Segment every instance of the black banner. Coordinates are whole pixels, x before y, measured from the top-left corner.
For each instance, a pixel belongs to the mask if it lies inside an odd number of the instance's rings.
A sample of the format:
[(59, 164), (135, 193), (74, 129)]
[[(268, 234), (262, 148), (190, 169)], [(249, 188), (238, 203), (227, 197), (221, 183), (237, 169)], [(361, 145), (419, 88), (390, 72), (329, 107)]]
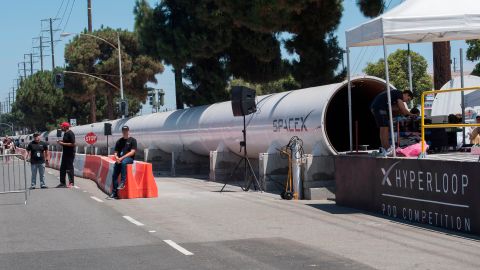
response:
[(444, 161), (420, 159), (402, 159), (349, 156), (337, 156), (335, 160), (336, 176), (336, 200), (337, 204), (379, 213), (386, 216), (412, 222), (417, 222), (456, 231), (480, 234), (480, 163), (474, 162)]

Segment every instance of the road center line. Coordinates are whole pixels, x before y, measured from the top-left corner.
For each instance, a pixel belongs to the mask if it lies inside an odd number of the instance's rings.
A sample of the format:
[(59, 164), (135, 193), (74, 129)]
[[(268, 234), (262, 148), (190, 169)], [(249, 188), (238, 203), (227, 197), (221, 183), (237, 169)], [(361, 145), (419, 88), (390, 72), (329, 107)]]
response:
[(183, 254), (189, 256), (189, 255), (193, 255), (195, 254), (191, 252), (182, 247), (173, 241), (171, 240), (164, 240), (165, 244), (166, 243), (175, 249)]
[(136, 220), (129, 216), (123, 216), (123, 218), (124, 218), (130, 222), (138, 226), (144, 226), (144, 224)]
[(102, 202), (104, 201), (94, 196), (90, 196), (90, 198), (98, 202)]

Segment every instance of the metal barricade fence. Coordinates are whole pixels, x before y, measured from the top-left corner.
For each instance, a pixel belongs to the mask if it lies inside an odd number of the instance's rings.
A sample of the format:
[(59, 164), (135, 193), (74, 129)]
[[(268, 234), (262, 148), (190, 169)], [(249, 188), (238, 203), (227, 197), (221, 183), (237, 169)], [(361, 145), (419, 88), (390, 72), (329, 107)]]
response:
[(19, 193), (24, 193), (25, 199), (25, 204), (27, 204), (27, 194), (28, 190), (27, 185), (26, 162), (23, 156), (19, 154), (6, 154), (4, 155), (0, 155), (0, 177), (2, 178), (0, 182), (0, 194)]

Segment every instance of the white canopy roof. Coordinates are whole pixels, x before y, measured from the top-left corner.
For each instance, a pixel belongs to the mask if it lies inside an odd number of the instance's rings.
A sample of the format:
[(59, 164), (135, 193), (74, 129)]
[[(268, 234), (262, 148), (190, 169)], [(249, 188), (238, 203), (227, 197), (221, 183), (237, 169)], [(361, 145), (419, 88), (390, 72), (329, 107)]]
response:
[[(455, 114), (461, 114), (462, 110), (461, 103), (461, 92), (450, 92), (436, 95), (432, 105), (432, 109), (431, 114), (433, 116)], [(475, 87), (480, 85), (480, 77), (475, 76), (471, 75), (466, 75), (468, 76), (464, 76), (464, 87)], [(445, 90), (455, 88), (461, 88), (461, 78), (458, 76), (453, 78), (442, 87), (441, 90)], [(466, 101), (468, 100), (470, 95), (474, 93), (475, 90), (464, 91)], [(480, 102), (479, 104), (467, 104), (473, 107), (480, 106)]]
[(346, 32), (346, 37), (347, 47), (368, 46), (374, 46), (383, 44), (382, 38), (385, 37), (385, 44), (398, 44), (457, 40), (480, 39), (480, 0), (406, 0), (401, 4), (384, 14)]

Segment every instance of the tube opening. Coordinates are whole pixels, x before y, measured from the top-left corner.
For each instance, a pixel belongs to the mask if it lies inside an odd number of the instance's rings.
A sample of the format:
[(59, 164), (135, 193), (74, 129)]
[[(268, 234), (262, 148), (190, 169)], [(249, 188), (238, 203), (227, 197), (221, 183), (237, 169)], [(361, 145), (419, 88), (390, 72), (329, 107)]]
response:
[[(370, 105), (377, 94), (385, 90), (386, 84), (382, 81), (366, 78), (352, 80), (352, 121), (353, 143), (353, 150), (356, 150), (356, 121), (358, 124), (358, 145), (368, 145), (368, 149), (376, 149), (380, 148), (379, 130), (376, 125), (374, 117), (370, 110)], [(348, 85), (346, 82), (333, 96), (327, 106), (325, 118), (325, 128), (327, 137), (333, 149), (337, 152), (345, 152), (350, 150), (349, 134), (348, 97)]]

